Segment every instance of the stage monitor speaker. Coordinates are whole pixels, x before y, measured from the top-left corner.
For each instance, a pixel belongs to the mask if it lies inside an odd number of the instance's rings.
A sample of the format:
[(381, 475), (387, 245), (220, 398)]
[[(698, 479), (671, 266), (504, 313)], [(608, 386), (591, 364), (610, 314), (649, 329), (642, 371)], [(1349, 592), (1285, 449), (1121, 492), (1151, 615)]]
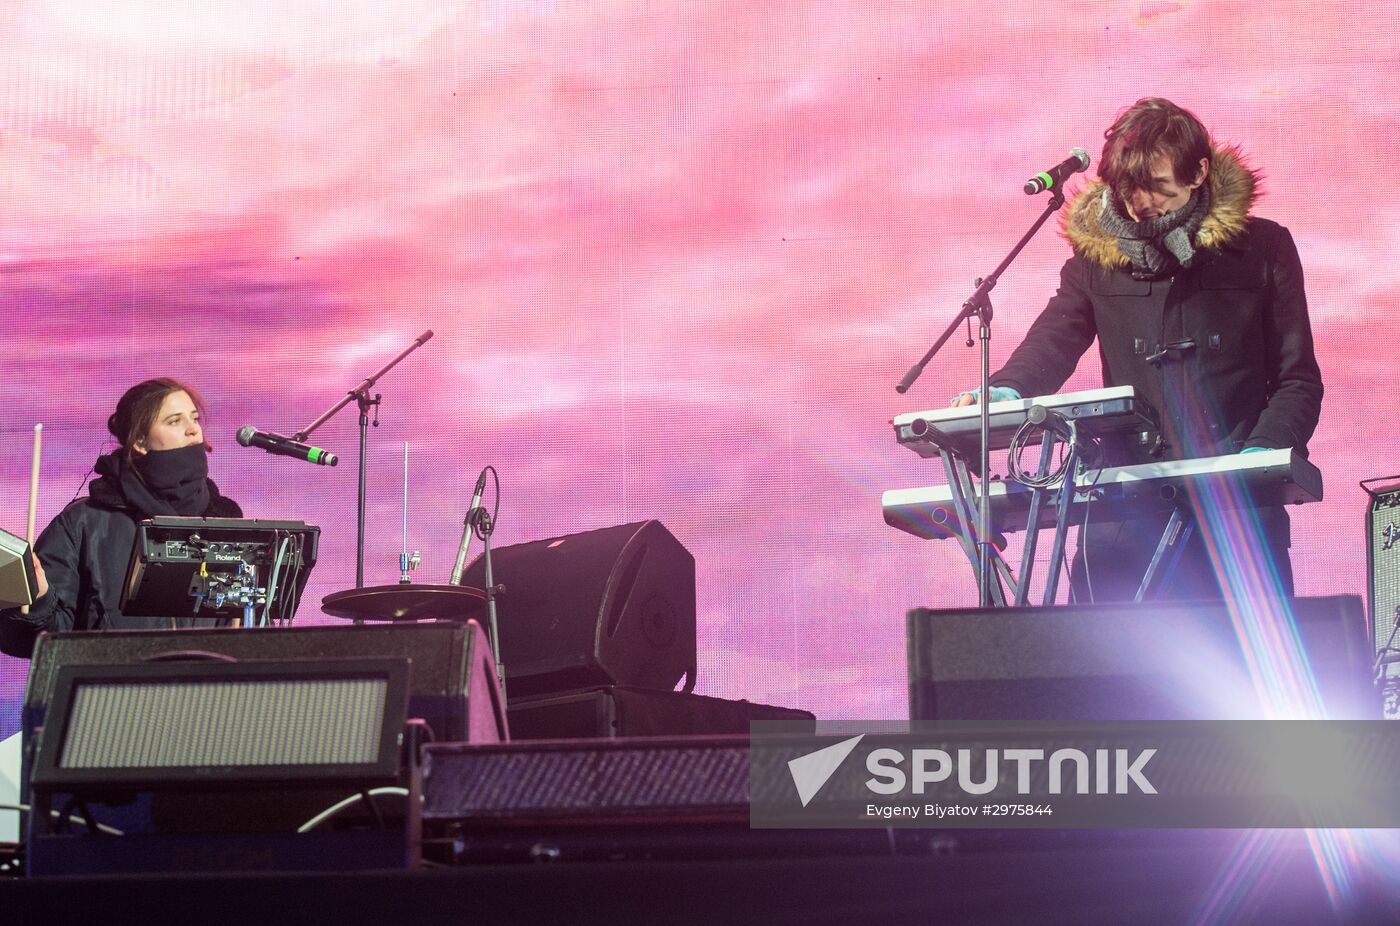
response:
[[(492, 551), (493, 580), (504, 589), (497, 602), (501, 654), (510, 698), (614, 684), (670, 691), (685, 677), (687, 691), (694, 687), (696, 664), (696, 594), (694, 558), (661, 523), (650, 520), (499, 548)], [(484, 560), (479, 556), (463, 574), (463, 585), (485, 587)]]
[[(102, 797), (134, 790), (345, 786), (353, 791), (397, 784), (401, 771), (402, 738), (406, 720), (408, 660), (400, 658), (332, 660), (206, 661), (64, 666), (56, 676), (52, 714), (40, 737), (31, 779), (34, 789)], [(54, 822), (42, 814), (37, 821), (47, 830)]]
[[(415, 867), (419, 858), (417, 738), (406, 724), (410, 662), (401, 656), (350, 659), (208, 660), (62, 666), (53, 678), (51, 709), (38, 739), (31, 771), (32, 805), (26, 871), (31, 876), (110, 875), (191, 870), (311, 870)], [(319, 825), (349, 806), (374, 801), (373, 790), (408, 791), (395, 823), (342, 831)], [(122, 820), (120, 839), (98, 832), (99, 825), (111, 826), (112, 812)], [(75, 814), (88, 825), (68, 825)]]
[(41, 635), (33, 653), (22, 722), (27, 733), (43, 724), (58, 670), (63, 666), (142, 663), (184, 652), (213, 654), (238, 661), (284, 659), (403, 657), (410, 661), (409, 716), (425, 719), (438, 741), (497, 742), (507, 739), (507, 728), (489, 645), (481, 626), (471, 621), (462, 624), (441, 623), (239, 629), (235, 628), (128, 631), (72, 632)]
[(1371, 498), (1366, 519), (1368, 579), (1368, 594), (1374, 650), (1380, 666), (1384, 666), (1383, 679), (1386, 717), (1390, 719), (1400, 719), (1400, 476), (1368, 481), (1361, 483)]
[[(910, 715), (913, 720), (1090, 720), (1245, 719), (1263, 716), (1230, 617), (1222, 603), (1210, 602), (942, 610), (917, 609), (907, 613)], [(1292, 599), (1284, 603), (1294, 614), (1300, 642), (1329, 716), (1338, 719), (1379, 719), (1381, 705), (1370, 675), (1371, 660), (1364, 610), (1357, 596)]]

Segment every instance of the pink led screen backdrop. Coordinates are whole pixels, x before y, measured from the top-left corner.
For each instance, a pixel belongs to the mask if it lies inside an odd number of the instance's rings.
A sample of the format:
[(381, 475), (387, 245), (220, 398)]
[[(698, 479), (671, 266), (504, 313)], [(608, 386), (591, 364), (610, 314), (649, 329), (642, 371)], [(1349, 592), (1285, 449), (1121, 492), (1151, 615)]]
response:
[[(1103, 127), (1137, 97), (1162, 94), (1193, 108), (1223, 140), (1238, 142), (1268, 177), (1260, 212), (1291, 227), (1302, 252), (1328, 397), (1312, 456), (1326, 473), (1328, 500), (1295, 513), (1295, 565), (1302, 594), (1361, 593), (1365, 574), (1360, 478), (1400, 470), (1393, 411), (1400, 240), (1392, 192), (1400, 164), (1397, 15), (1393, 4), (656, 2), (483, 2), (22, 0), (0, 4), (0, 524), (22, 532), (32, 425), (46, 425), (41, 524), (74, 496), (105, 441), (104, 421), (123, 388), (150, 375), (185, 376), (208, 393), (214, 479), (254, 517), (305, 519), (324, 528), (323, 552), (299, 619), (315, 622), (321, 596), (353, 585), (355, 417), (351, 408), (317, 435), (345, 461), (326, 470), (235, 446), (238, 425), (294, 431), (429, 328), (437, 337), (382, 381), (381, 425), (371, 432), (368, 582), (397, 580), (404, 442), (410, 444), (410, 545), (424, 553), (423, 580), (446, 579), (473, 477), (488, 462), (501, 471), (500, 545), (651, 517), (663, 521), (698, 558), (700, 692), (804, 707), (824, 716), (901, 717), (906, 710), (903, 614), (908, 607), (974, 603), (972, 574), (953, 545), (923, 542), (883, 525), (880, 491), (941, 481), (941, 472), (893, 443), (890, 417), (941, 404), (976, 378), (976, 355), (957, 338), (907, 397), (892, 389), (981, 275), (991, 269), (1040, 210), (1019, 186), (1078, 144), (1098, 156)], [(994, 363), (1006, 357), (1052, 290), (1068, 246), (1049, 229), (1031, 244), (998, 287)], [(15, 729), (25, 663), (0, 659), (1, 734)], [(1097, 385), (1093, 351), (1069, 386)]]

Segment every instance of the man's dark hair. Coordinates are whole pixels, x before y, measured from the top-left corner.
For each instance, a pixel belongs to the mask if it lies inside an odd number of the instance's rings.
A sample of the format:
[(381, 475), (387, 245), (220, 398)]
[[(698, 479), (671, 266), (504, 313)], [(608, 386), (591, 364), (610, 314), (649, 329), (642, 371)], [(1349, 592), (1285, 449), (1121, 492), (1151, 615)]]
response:
[(1189, 111), (1163, 98), (1144, 98), (1120, 114), (1112, 126), (1106, 131), (1099, 172), (1100, 178), (1121, 198), (1135, 190), (1155, 190), (1152, 163), (1160, 157), (1166, 157), (1172, 165), (1176, 181), (1185, 185), (1194, 182), (1199, 174), (1201, 159), (1211, 157), (1211, 143), (1209, 134), (1199, 119)]

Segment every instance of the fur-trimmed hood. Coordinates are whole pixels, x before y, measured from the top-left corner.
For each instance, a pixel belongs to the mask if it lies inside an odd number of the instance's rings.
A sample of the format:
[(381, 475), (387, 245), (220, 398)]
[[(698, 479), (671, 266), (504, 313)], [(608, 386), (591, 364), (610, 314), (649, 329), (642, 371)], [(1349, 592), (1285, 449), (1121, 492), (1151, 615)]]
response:
[[(1194, 238), (1197, 249), (1209, 249), (1224, 245), (1241, 235), (1247, 226), (1251, 210), (1259, 191), (1260, 174), (1247, 165), (1239, 147), (1213, 148), (1208, 179), (1211, 193), (1211, 208)], [(1119, 269), (1129, 265), (1129, 259), (1119, 248), (1117, 239), (1102, 228), (1099, 220), (1105, 183), (1094, 180), (1073, 198), (1061, 230), (1078, 255), (1107, 269)]]

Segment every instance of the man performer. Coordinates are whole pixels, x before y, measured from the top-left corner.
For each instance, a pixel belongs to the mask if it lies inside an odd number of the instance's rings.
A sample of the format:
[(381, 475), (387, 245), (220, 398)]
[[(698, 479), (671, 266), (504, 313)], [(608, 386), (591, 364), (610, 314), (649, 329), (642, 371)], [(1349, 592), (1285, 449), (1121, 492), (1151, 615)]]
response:
[[(1195, 115), (1163, 98), (1144, 98), (1123, 112), (1105, 134), (1099, 177), (1072, 200), (1064, 225), (1074, 253), (1061, 270), (1060, 287), (1005, 366), (990, 377), (992, 400), (1053, 394), (1062, 387), (1091, 343), (1098, 338), (1105, 387), (1130, 385), (1159, 414), (1159, 433), (1105, 440), (1097, 466), (1116, 466), (1288, 447), (1302, 455), (1319, 419), (1323, 385), (1314, 353), (1300, 260), (1289, 231), (1277, 223), (1251, 215), (1260, 180), (1237, 148), (1216, 145)], [(1293, 594), (1288, 514), (1280, 508), (1266, 508), (1232, 522), (1246, 528), (1211, 532), (1211, 518), (1196, 517), (1197, 527), (1164, 594), (1176, 598), (1218, 598), (1227, 591), (1212, 563), (1245, 551), (1267, 576), (1278, 576), (1271, 590)], [(1132, 599), (1166, 523), (1166, 516), (1121, 522), (1093, 520), (1092, 504), (1070, 575), (1076, 602)], [(953, 405), (973, 405), (975, 392), (955, 397)]]

